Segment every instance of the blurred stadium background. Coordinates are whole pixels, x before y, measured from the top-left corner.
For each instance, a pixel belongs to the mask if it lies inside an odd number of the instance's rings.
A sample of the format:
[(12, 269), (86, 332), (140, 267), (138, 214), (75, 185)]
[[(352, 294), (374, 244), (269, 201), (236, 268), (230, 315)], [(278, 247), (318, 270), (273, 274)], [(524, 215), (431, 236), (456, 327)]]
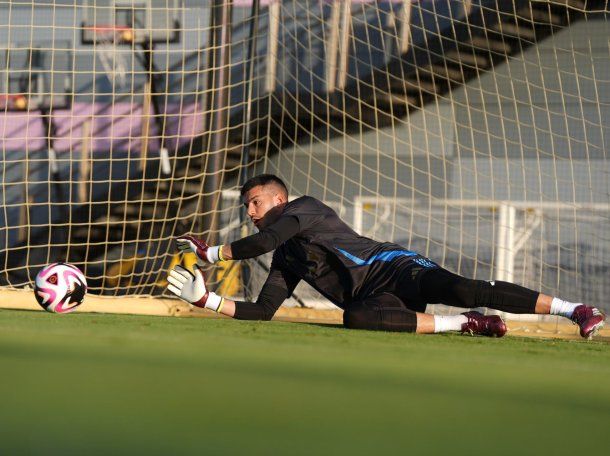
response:
[[(395, 0), (389, 1), (217, 0), (0, 0), (0, 144), (2, 156), (0, 195), (0, 285), (5, 289), (28, 287), (40, 267), (54, 261), (71, 261), (86, 273), (92, 294), (115, 296), (163, 296), (167, 269), (178, 260), (172, 238), (186, 232), (207, 238), (211, 243), (228, 242), (251, 232), (236, 195), (245, 179), (261, 172), (273, 172), (285, 180), (293, 196), (308, 194), (325, 200), (362, 234), (381, 240), (393, 240), (430, 257), (456, 272), (481, 279), (504, 279), (610, 311), (610, 188), (608, 152), (610, 141), (610, 32), (608, 1), (578, 0)], [(268, 259), (223, 265), (215, 274), (222, 293), (254, 297), (262, 284)], [(296, 305), (326, 306), (314, 293), (300, 286)]]

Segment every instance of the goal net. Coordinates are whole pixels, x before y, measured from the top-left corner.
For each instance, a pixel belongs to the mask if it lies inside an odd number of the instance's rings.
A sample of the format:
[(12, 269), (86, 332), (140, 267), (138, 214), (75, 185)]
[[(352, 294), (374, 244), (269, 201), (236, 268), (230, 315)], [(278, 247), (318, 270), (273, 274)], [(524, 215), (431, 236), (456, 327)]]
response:
[[(610, 38), (609, 5), (606, 0), (391, 0), (261, 0), (205, 1), (181, 0), (0, 0), (0, 139), (2, 159), (0, 190), (0, 286), (11, 289), (30, 286), (39, 269), (52, 261), (67, 261), (83, 269), (94, 295), (164, 297), (168, 268), (193, 259), (177, 256), (173, 238), (187, 232), (223, 244), (255, 231), (240, 208), (239, 189), (245, 179), (260, 173), (275, 173), (287, 183), (291, 196), (310, 195), (325, 201), (362, 235), (398, 243), (427, 256), (452, 271), (477, 279), (510, 281), (573, 301), (583, 301), (609, 311), (610, 279)], [(212, 273), (212, 287), (228, 295), (255, 297), (265, 279), (269, 257), (222, 265)], [(329, 303), (302, 285), (288, 305), (329, 307)]]

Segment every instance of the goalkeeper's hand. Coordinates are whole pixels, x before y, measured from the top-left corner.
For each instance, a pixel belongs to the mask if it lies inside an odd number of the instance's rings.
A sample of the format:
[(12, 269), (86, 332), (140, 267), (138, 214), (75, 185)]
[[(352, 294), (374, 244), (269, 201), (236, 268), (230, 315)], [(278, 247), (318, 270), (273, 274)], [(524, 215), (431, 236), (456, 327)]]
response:
[(169, 283), (168, 290), (173, 293), (181, 299), (195, 306), (203, 308), (207, 308), (216, 312), (220, 312), (223, 302), (223, 298), (208, 290), (205, 284), (205, 279), (201, 270), (198, 266), (194, 265), (194, 274), (181, 266), (177, 265), (171, 270), (167, 279)]
[(220, 258), (220, 250), (222, 246), (209, 246), (204, 240), (196, 238), (187, 234), (176, 239), (178, 249), (181, 253), (190, 252), (194, 253), (197, 258), (197, 263), (202, 266), (208, 263), (216, 263)]

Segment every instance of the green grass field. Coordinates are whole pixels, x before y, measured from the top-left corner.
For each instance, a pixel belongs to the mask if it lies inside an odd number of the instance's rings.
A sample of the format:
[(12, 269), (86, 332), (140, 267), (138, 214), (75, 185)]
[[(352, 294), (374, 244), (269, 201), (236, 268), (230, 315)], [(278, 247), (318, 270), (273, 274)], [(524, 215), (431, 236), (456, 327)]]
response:
[(313, 324), (84, 314), (59, 315), (37, 312), (1, 310), (0, 315), (0, 455), (35, 454), (165, 454), (389, 454), (587, 454), (604, 452), (610, 419), (610, 346), (602, 342), (540, 340), (512, 337), (497, 340), (453, 335), (418, 336), (409, 334), (366, 332)]

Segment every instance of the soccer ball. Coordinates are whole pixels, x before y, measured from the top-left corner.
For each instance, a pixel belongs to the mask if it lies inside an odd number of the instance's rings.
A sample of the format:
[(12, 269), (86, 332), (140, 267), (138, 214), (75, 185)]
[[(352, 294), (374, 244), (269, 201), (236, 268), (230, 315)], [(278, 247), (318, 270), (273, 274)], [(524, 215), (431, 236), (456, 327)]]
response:
[(85, 277), (81, 271), (76, 267), (68, 263), (58, 262), (49, 265), (40, 271), (36, 277), (34, 290), (37, 301), (45, 310), (55, 313), (66, 313), (74, 311), (83, 301), (87, 290), (87, 285)]

